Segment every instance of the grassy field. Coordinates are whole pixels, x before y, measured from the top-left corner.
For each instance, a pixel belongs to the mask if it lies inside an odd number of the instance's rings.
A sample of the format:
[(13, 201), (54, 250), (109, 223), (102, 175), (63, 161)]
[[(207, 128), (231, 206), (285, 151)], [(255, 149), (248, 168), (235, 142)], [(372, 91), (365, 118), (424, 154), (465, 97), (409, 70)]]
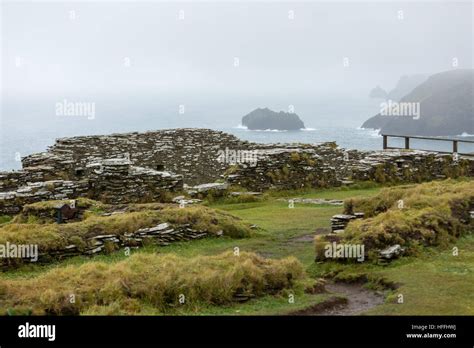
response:
[[(474, 315), (474, 235), (469, 235), (460, 239), (449, 248), (431, 248), (415, 256), (402, 258), (393, 262), (387, 266), (382, 266), (371, 264), (344, 265), (335, 263), (317, 264), (315, 263), (309, 266), (308, 273), (315, 277), (332, 275), (336, 279), (347, 281), (368, 278), (367, 287), (377, 288), (380, 280), (397, 288), (389, 291), (384, 304), (368, 311), (366, 314), (381, 315)], [(459, 252), (457, 256), (453, 255), (453, 247), (457, 247)], [(399, 302), (399, 295), (403, 295), (403, 302)]]
[[(333, 262), (315, 263), (314, 234), (329, 230), (331, 216), (343, 212), (342, 206), (306, 204), (295, 204), (294, 208), (289, 208), (287, 199), (299, 197), (306, 198), (345, 199), (359, 197), (373, 197), (381, 191), (379, 187), (360, 187), (299, 192), (280, 192), (276, 194), (266, 194), (264, 199), (253, 202), (240, 203), (225, 201), (214, 201), (207, 206), (222, 210), (242, 219), (244, 223), (254, 224), (258, 226), (249, 238), (233, 239), (228, 237), (212, 238), (174, 244), (165, 247), (149, 246), (136, 250), (132, 254), (170, 254), (184, 258), (193, 258), (234, 252), (238, 249), (240, 253), (254, 252), (265, 258), (280, 260), (293, 255), (300, 261), (308, 276), (302, 283), (274, 294), (261, 296), (242, 303), (229, 302), (222, 304), (198, 304), (174, 307), (170, 310), (163, 310), (143, 301), (139, 314), (198, 315), (216, 314), (239, 315), (289, 314), (327, 300), (332, 294), (313, 294), (305, 292), (305, 287), (310, 286), (318, 277), (331, 277), (342, 280), (368, 280), (364, 286), (380, 289), (380, 284), (392, 286), (391, 290), (385, 290), (386, 300), (384, 304), (368, 311), (367, 314), (411, 315), (420, 314), (474, 314), (474, 237), (470, 235), (461, 238), (448, 247), (427, 249), (414, 256), (404, 257), (385, 266), (367, 262), (362, 264), (345, 264)], [(121, 250), (109, 255), (101, 255), (93, 258), (77, 257), (47, 265), (27, 265), (1, 274), (2, 280), (25, 282), (41, 278), (47, 274), (69, 266), (77, 268), (95, 262), (101, 262), (112, 267), (129, 258)], [(123, 314), (119, 309), (111, 306), (86, 310), (82, 314)], [(459, 255), (454, 257), (451, 249), (455, 246), (459, 248)], [(403, 295), (403, 303), (399, 303), (399, 295)]]

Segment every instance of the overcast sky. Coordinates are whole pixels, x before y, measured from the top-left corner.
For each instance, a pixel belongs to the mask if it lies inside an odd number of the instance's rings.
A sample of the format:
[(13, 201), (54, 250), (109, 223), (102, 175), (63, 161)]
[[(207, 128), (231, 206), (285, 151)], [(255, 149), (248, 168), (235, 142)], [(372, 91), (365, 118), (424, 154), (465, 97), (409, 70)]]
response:
[(432, 2), (306, 2), (297, 4), (280, 2), (178, 3), (128, 2), (48, 3), (27, 1), (21, 3), (7, 2), (2, 5), (2, 85), (5, 97), (14, 99), (46, 95), (112, 95), (131, 96), (152, 91), (164, 95), (186, 95), (212, 98), (253, 95), (294, 95), (312, 97), (320, 95), (351, 94), (367, 94), (369, 89), (378, 84), (390, 89), (401, 75), (438, 72), (451, 69), (455, 57), (460, 67), (472, 67), (472, 3)]

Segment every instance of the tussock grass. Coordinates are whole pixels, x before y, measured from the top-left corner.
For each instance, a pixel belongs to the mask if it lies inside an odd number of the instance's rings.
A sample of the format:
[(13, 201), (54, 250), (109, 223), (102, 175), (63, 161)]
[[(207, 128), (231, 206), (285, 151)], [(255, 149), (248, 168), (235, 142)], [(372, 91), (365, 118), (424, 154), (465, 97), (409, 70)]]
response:
[(235, 238), (250, 237), (250, 227), (238, 218), (226, 212), (202, 206), (190, 206), (182, 209), (168, 206), (160, 210), (144, 210), (108, 216), (91, 215), (82, 221), (63, 224), (19, 223), (9, 223), (0, 227), (0, 245), (7, 242), (19, 244), (37, 244), (40, 252), (60, 249), (70, 244), (85, 244), (87, 239), (102, 234), (112, 234), (121, 235), (134, 232), (141, 228), (151, 227), (163, 222), (167, 222), (173, 225), (190, 224), (192, 228), (214, 234), (220, 231), (225, 235)]
[(474, 194), (474, 184), (472, 180), (449, 180), (437, 181), (415, 185), (407, 185), (390, 188), (383, 188), (375, 197), (356, 197), (345, 201), (345, 212), (350, 214), (350, 210), (364, 212), (366, 217), (372, 217), (393, 208), (397, 208), (398, 201), (402, 199), (404, 207), (413, 209), (438, 206), (441, 203), (446, 203), (454, 200), (459, 197), (462, 199)]
[[(238, 257), (229, 251), (215, 256), (180, 257), (174, 254), (161, 255), (138, 253), (123, 261), (112, 264), (100, 262), (91, 262), (78, 266), (70, 266), (54, 269), (32, 278), (0, 280), (0, 311), (4, 314), (24, 313), (61, 315), (66, 314), (139, 314), (142, 308), (152, 307), (161, 312), (171, 311), (178, 306), (223, 305), (234, 303), (237, 296), (257, 297), (278, 292), (295, 286), (306, 277), (301, 263), (294, 257), (277, 260), (265, 259), (253, 253), (242, 252)], [(185, 295), (185, 303), (179, 303), (180, 295)], [(75, 303), (70, 302), (71, 295), (75, 295)]]
[[(50, 200), (48, 201), (42, 201), (24, 205), (20, 214), (16, 215), (12, 221), (15, 223), (54, 223), (56, 220), (56, 207), (65, 204), (70, 204), (71, 200)], [(76, 198), (76, 208), (81, 211), (88, 210), (84, 217), (85, 218), (91, 215), (96, 215), (105, 211), (106, 205), (100, 202), (86, 198)]]
[[(470, 217), (469, 211), (474, 209), (474, 186), (472, 181), (468, 180), (459, 181), (451, 180), (445, 180), (410, 186), (383, 189), (379, 194), (371, 198), (354, 198), (346, 203), (346, 212), (357, 211), (363, 211), (368, 218), (350, 222), (344, 233), (334, 236), (317, 236), (315, 240), (317, 259), (324, 259), (324, 246), (326, 242), (332, 242), (352, 244), (363, 244), (369, 257), (373, 259), (377, 257), (376, 251), (395, 244), (405, 247), (408, 254), (414, 254), (423, 246), (447, 246), (462, 235), (474, 231), (474, 223)], [(403, 206), (399, 205), (401, 200)]]

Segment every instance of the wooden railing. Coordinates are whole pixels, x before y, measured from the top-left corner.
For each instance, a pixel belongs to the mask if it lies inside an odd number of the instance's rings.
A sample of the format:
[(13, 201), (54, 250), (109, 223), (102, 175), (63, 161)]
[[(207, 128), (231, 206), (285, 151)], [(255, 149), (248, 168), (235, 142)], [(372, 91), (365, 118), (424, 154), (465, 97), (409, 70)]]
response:
[[(431, 150), (419, 149), (417, 150), (431, 151), (441, 153), (457, 153), (460, 155), (469, 156), (474, 156), (474, 152), (468, 153), (458, 153), (458, 147), (458, 143), (470, 143), (474, 144), (474, 140), (453, 139), (433, 137), (411, 136), (400, 135), (396, 135), (382, 134), (383, 138), (383, 149), (410, 149), (410, 139), (434, 140), (435, 141), (447, 141), (452, 142), (452, 151), (448, 152), (447, 151)], [(404, 148), (394, 147), (388, 147), (388, 137), (400, 138), (404, 138), (405, 142), (404, 144)]]

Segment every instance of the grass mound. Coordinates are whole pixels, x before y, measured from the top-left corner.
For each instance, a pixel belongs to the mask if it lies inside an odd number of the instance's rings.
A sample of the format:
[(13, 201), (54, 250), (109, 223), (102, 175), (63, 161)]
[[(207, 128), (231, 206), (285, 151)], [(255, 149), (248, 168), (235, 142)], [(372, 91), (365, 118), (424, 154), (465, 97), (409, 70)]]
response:
[(253, 253), (242, 252), (236, 257), (231, 251), (214, 256), (180, 257), (173, 254), (160, 255), (140, 253), (132, 255), (128, 259), (113, 264), (100, 262), (91, 262), (78, 266), (70, 266), (53, 269), (34, 278), (0, 280), (0, 312), (4, 314), (51, 314), (55, 315), (74, 314), (138, 314), (147, 307), (156, 313), (171, 311), (178, 306), (190, 306), (196, 308), (201, 306), (230, 304), (242, 297), (256, 297), (268, 294), (275, 294), (282, 290), (292, 288), (305, 277), (301, 263), (294, 257), (278, 260), (265, 259)]
[(345, 201), (345, 213), (360, 212), (364, 212), (366, 217), (372, 217), (393, 208), (398, 208), (399, 200), (403, 200), (403, 207), (414, 209), (437, 206), (441, 203), (445, 203), (456, 200), (457, 197), (464, 198), (474, 195), (474, 185), (472, 180), (449, 180), (437, 181), (415, 185), (411, 185), (399, 186), (391, 188), (383, 188), (375, 197), (357, 197)]
[(434, 245), (447, 246), (462, 235), (474, 231), (474, 223), (470, 216), (470, 211), (474, 210), (474, 186), (472, 180), (463, 181), (445, 180), (404, 187), (383, 189), (378, 195), (372, 198), (356, 198), (346, 203), (346, 212), (363, 211), (368, 218), (350, 222), (344, 233), (326, 236), (317, 236), (315, 240), (317, 259), (323, 260), (325, 243), (332, 242), (347, 244), (363, 244), (368, 257), (373, 259), (378, 257), (378, 251), (392, 245), (399, 244), (406, 249), (406, 254), (413, 254), (422, 246), (430, 246)]
[[(33, 223), (44, 224), (57, 222), (57, 214), (56, 207), (71, 203), (71, 200), (51, 200), (49, 201), (42, 201), (30, 204), (24, 205), (20, 214), (16, 215), (12, 222), (17, 223)], [(106, 205), (100, 202), (86, 198), (79, 198), (75, 199), (77, 211), (79, 212), (77, 220), (84, 218), (92, 214), (97, 214), (104, 211), (106, 207)]]
[(19, 244), (37, 244), (40, 253), (61, 249), (71, 244), (86, 246), (87, 240), (95, 236), (112, 234), (121, 236), (127, 233), (132, 233), (142, 228), (155, 226), (160, 223), (166, 222), (174, 226), (188, 223), (194, 229), (216, 235), (221, 231), (225, 235), (234, 238), (246, 237), (250, 235), (250, 228), (238, 218), (226, 212), (202, 206), (193, 206), (182, 208), (168, 206), (158, 210), (141, 210), (108, 216), (90, 215), (81, 221), (64, 224), (19, 223), (13, 222), (0, 226), (0, 244), (10, 243)]

